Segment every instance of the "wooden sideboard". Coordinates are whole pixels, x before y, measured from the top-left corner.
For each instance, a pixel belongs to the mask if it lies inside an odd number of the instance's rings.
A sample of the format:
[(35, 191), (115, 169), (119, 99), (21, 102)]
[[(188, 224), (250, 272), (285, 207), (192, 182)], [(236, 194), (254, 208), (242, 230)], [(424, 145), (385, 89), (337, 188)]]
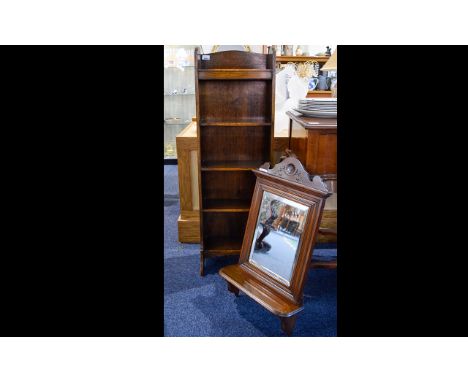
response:
[[(196, 118), (193, 118), (191, 123), (176, 137), (178, 160), (180, 203), (180, 215), (178, 219), (178, 233), (179, 241), (185, 243), (200, 243), (200, 224), (198, 196), (198, 143)], [(309, 172), (314, 173), (321, 167), (336, 173), (336, 119), (334, 129), (326, 128), (322, 130), (323, 136), (317, 138), (314, 134), (321, 130), (311, 130), (312, 139), (308, 142), (308, 130), (295, 122), (292, 133), (291, 142), (293, 150)], [(322, 218), (321, 229), (336, 230), (337, 212), (336, 195), (332, 195), (327, 200)], [(273, 156), (278, 159), (283, 151), (290, 146), (289, 137), (274, 137), (273, 144)], [(307, 167), (307, 158), (311, 161), (314, 157), (306, 154), (309, 146), (314, 147), (319, 159), (324, 156), (335, 156), (326, 160), (327, 165), (315, 166), (309, 162), (309, 167)], [(319, 234), (317, 242), (334, 242), (335, 238), (331, 235)], [(318, 146), (323, 146), (324, 143), (329, 145), (328, 151), (323, 152)], [(333, 147), (333, 139), (324, 135), (333, 134), (333, 130), (335, 135), (335, 142)], [(335, 182), (331, 180), (332, 187), (336, 188)], [(320, 119), (329, 123), (334, 121)], [(334, 163), (334, 167), (329, 165)]]
[(290, 111), (286, 113), (290, 119), (290, 147), (304, 165), (306, 169), (310, 174), (333, 177), (334, 176), (336, 181), (337, 165), (337, 120), (325, 118), (312, 118), (300, 116)]
[(337, 119), (311, 118), (300, 116), (293, 112), (286, 112), (290, 120), (290, 148), (302, 163), (306, 169), (310, 174), (319, 175), (324, 179), (333, 195), (327, 199), (320, 227), (322, 234), (319, 235), (318, 242), (335, 242), (337, 237), (333, 234), (326, 234), (325, 232), (335, 233), (337, 228), (337, 148)]
[(180, 215), (178, 219), (178, 237), (180, 242), (189, 243), (200, 243), (200, 237), (199, 195), (198, 178), (198, 149), (197, 128), (196, 119), (192, 117), (192, 122), (176, 136), (176, 142), (178, 162), (178, 172), (180, 203)]

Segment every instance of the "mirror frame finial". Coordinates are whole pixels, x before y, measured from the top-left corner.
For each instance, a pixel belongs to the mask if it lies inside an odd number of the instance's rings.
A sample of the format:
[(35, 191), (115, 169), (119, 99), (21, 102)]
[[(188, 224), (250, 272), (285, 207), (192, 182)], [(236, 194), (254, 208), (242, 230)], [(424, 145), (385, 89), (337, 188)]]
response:
[(301, 162), (296, 157), (288, 157), (270, 169), (270, 163), (268, 162), (264, 163), (259, 169), (261, 171), (266, 172), (271, 175), (275, 176), (294, 182), (310, 187), (328, 194), (330, 193), (327, 186), (323, 181), (321, 177), (317, 175), (310, 179), (308, 172), (304, 168)]

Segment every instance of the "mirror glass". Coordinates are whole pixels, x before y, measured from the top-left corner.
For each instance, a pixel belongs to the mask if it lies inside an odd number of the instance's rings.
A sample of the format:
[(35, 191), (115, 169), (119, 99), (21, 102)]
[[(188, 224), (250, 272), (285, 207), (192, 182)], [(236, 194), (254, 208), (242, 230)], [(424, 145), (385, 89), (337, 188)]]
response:
[(285, 284), (289, 286), (296, 261), (299, 244), (308, 212), (308, 207), (266, 191), (263, 194), (250, 253), (249, 262), (253, 264)]

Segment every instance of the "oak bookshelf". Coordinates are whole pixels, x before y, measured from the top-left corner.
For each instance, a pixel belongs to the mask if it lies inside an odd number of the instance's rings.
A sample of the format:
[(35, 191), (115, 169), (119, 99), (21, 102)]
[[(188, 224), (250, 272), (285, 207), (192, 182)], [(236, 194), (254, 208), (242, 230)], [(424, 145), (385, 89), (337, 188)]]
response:
[(230, 51), (208, 54), (200, 54), (196, 49), (195, 55), (196, 112), (197, 116), (197, 132), (199, 139), (199, 189), (201, 250), (200, 255), (200, 275), (204, 275), (205, 258), (219, 256), (239, 255), (241, 247), (255, 183), (255, 176), (251, 170), (257, 169), (265, 162), (272, 162), (273, 134), (274, 130), (275, 54), (264, 54), (236, 51)]

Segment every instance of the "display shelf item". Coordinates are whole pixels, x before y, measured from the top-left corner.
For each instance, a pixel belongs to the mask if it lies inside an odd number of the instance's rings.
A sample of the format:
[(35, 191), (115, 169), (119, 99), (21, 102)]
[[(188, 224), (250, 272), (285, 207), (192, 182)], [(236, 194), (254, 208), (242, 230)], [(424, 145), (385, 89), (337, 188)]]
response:
[(204, 264), (206, 256), (239, 255), (253, 191), (255, 179), (252, 170), (271, 160), (274, 125), (275, 59), (274, 55), (251, 53), (239, 51), (226, 51), (212, 54), (195, 54), (196, 93), (198, 130), (200, 156), (199, 177), (201, 215), (200, 228), (201, 247), (200, 258), (200, 274), (204, 276)]

